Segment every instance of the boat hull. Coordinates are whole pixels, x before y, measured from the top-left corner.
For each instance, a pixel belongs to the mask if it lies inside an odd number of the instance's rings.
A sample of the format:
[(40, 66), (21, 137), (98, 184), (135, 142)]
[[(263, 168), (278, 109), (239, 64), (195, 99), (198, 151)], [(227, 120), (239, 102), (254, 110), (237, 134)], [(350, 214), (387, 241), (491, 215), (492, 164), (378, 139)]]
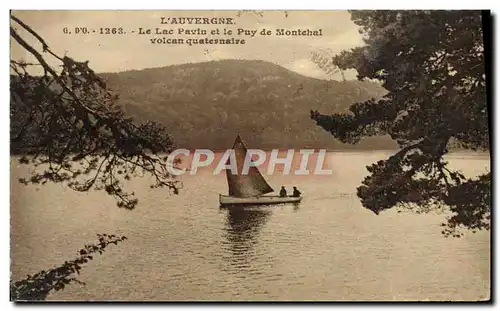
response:
[(223, 195), (219, 195), (219, 199), (221, 207), (222, 206), (257, 205), (267, 205), (289, 203), (298, 203), (303, 199), (300, 197), (291, 197), (269, 196), (263, 196), (255, 197), (241, 198)]

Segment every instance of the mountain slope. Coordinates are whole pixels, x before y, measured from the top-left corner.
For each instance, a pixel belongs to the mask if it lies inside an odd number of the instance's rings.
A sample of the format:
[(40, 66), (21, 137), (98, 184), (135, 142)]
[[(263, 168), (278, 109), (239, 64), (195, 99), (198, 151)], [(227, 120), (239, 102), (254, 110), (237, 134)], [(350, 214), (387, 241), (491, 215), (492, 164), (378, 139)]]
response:
[(120, 95), (120, 103), (124, 108), (126, 114), (140, 121), (152, 120), (157, 121), (164, 125), (172, 135), (178, 147), (222, 149), (230, 147), (237, 133), (253, 148), (296, 148), (363, 149), (384, 149), (394, 147), (393, 143), (386, 137), (370, 138), (355, 146), (342, 144), (316, 125), (309, 117), (310, 109), (317, 109), (323, 113), (343, 112), (352, 103), (382, 96), (386, 91), (375, 83), (355, 81), (338, 82), (320, 80), (303, 76), (271, 63), (263, 61), (235, 60), (224, 60), (211, 62), (179, 65), (135, 71), (102, 74), (110, 87)]

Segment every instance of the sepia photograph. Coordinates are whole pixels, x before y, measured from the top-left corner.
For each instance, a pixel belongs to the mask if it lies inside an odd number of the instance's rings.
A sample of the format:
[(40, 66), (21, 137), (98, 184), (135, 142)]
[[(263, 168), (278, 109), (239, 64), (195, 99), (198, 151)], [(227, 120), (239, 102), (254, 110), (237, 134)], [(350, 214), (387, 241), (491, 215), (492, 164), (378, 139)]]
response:
[(63, 302), (113, 301), (139, 302), (491, 302), (492, 106), (492, 12), (467, 10), (14, 10), (9, 13), (10, 35), (10, 302), (54, 301)]

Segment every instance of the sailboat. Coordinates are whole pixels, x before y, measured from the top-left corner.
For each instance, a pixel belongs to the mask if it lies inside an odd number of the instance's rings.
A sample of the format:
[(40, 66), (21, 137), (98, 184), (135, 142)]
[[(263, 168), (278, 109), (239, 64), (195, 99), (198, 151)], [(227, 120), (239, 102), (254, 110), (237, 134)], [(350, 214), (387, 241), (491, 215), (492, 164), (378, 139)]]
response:
[(243, 205), (264, 205), (299, 202), (301, 201), (302, 197), (285, 197), (264, 195), (274, 191), (261, 174), (257, 167), (250, 167), (247, 175), (242, 175), (241, 172), (243, 168), (244, 160), (248, 150), (238, 134), (234, 143), (233, 148), (235, 152), (236, 160), (237, 174), (233, 174), (230, 170), (226, 169), (226, 173), (229, 190), (229, 195), (225, 195), (219, 194), (220, 206)]

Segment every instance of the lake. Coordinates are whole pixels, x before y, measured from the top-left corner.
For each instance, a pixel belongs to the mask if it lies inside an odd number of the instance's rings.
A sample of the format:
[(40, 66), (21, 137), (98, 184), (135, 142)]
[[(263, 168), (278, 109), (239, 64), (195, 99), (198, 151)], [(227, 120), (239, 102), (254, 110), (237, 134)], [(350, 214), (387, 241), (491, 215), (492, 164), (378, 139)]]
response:
[[(329, 301), (446, 300), (481, 300), (490, 298), (490, 232), (467, 233), (463, 238), (444, 238), (440, 226), (446, 216), (438, 213), (417, 214), (392, 210), (376, 215), (361, 206), (355, 190), (367, 173), (365, 166), (388, 156), (389, 152), (328, 152), (327, 160), (334, 174), (326, 176), (264, 176), (274, 188), (297, 186), (305, 196), (301, 204), (233, 209), (219, 209), (218, 193), (228, 193), (225, 175), (212, 176), (210, 169), (200, 170), (196, 176), (181, 175), (184, 186), (179, 195), (168, 195), (166, 190), (150, 188), (144, 179), (133, 179), (126, 188), (133, 189), (140, 200), (137, 208), (131, 211), (119, 209), (112, 198), (101, 192), (77, 193), (62, 185), (49, 184), (43, 187), (23, 186), (16, 181), (30, 170), (11, 159), (11, 245), (12, 279), (16, 280), (74, 258), (77, 250), (95, 241), (97, 232), (128, 236), (128, 240), (115, 246), (111, 244), (102, 256), (97, 256), (82, 269), (79, 279), (86, 285), (73, 284), (48, 296), (49, 300), (165, 300), (171, 301), (254, 300), (325, 300)], [(451, 167), (461, 169), (467, 175), (476, 175), (489, 171), (489, 155), (464, 153), (449, 156)]]

